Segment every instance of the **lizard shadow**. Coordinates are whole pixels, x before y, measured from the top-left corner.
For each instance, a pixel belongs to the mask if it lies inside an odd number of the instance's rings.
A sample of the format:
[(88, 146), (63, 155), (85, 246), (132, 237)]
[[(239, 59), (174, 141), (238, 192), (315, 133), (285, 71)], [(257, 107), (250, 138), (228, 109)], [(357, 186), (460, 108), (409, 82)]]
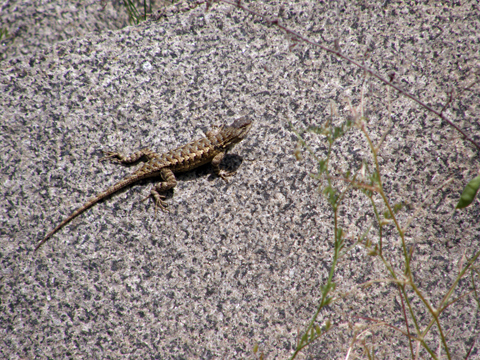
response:
[[(243, 157), (236, 154), (226, 154), (221, 163), (220, 164), (220, 169), (229, 173), (235, 174), (240, 167), (244, 160)], [(196, 171), (197, 177), (201, 177), (209, 175), (208, 181), (213, 181), (219, 177), (214, 173), (211, 164), (205, 164), (191, 171), (185, 172), (178, 175), (177, 179), (182, 180), (183, 176), (187, 177), (189, 173)], [(189, 178), (185, 181), (195, 180), (195, 178)]]
[[(209, 176), (207, 181), (213, 181), (219, 178), (214, 172), (210, 162), (194, 169), (179, 173), (175, 173), (175, 177), (178, 182), (190, 181), (194, 181), (199, 178), (206, 176)], [(220, 164), (220, 169), (226, 171), (226, 172), (235, 174), (244, 161), (243, 157), (236, 154), (226, 154), (221, 163)], [(146, 186), (150, 185), (154, 186), (164, 180), (159, 176), (140, 180), (135, 184), (142, 186)], [(137, 169), (139, 164), (143, 164), (142, 159), (140, 159), (134, 163), (120, 164), (119, 165), (128, 169), (132, 168)], [(165, 197), (166, 200), (171, 199), (174, 193), (174, 187), (162, 193)], [(118, 194), (127, 190), (130, 186), (126, 188), (119, 190)], [(195, 173), (195, 177), (191, 175)], [(110, 198), (113, 194), (107, 198)]]

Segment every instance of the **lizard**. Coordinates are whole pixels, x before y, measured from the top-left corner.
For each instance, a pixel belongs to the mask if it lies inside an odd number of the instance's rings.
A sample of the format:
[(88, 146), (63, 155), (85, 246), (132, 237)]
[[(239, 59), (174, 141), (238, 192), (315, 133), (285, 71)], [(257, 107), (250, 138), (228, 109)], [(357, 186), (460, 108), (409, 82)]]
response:
[(54, 234), (75, 218), (102, 200), (132, 184), (144, 179), (155, 177), (159, 177), (164, 180), (151, 189), (150, 193), (143, 201), (153, 196), (155, 204), (155, 215), (159, 206), (163, 211), (167, 211), (168, 204), (164, 201), (165, 197), (162, 193), (178, 185), (174, 174), (192, 170), (207, 163), (211, 163), (214, 173), (225, 181), (234, 173), (221, 170), (219, 166), (226, 153), (238, 143), (244, 139), (250, 130), (252, 123), (246, 116), (235, 120), (232, 124), (208, 131), (205, 137), (159, 155), (148, 148), (136, 152), (126, 157), (118, 152), (105, 151), (105, 156), (102, 160), (107, 159), (124, 164), (130, 164), (145, 159), (146, 161), (139, 169), (89, 200), (85, 204), (74, 211), (39, 241), (35, 248), (35, 252)]

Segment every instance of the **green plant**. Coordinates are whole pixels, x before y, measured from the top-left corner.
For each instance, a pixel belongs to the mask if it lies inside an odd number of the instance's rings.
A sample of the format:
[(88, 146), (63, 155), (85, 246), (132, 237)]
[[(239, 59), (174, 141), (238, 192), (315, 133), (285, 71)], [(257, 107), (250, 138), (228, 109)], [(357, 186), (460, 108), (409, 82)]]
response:
[(0, 28), (0, 41), (4, 39), (9, 37), (9, 33), (7, 28)]
[(470, 181), (465, 187), (462, 193), (459, 201), (456, 207), (456, 209), (462, 209), (468, 206), (473, 202), (478, 191), (480, 187), (480, 175)]
[[(418, 212), (432, 195), (452, 181), (450, 179), (428, 193), (412, 216), (402, 223), (397, 216), (405, 204), (391, 202), (383, 184), (382, 170), (377, 155), (392, 126), (385, 130), (377, 143), (372, 142), (372, 136), (366, 125), (369, 120), (364, 114), (363, 94), (361, 104), (357, 110), (351, 105), (351, 117), (339, 125), (334, 124), (332, 110), (330, 119), (324, 124), (296, 131), (298, 138), (298, 144), (295, 154), (300, 159), (302, 149), (306, 148), (317, 164), (317, 172), (311, 176), (319, 181), (321, 191), (327, 199), (333, 214), (334, 238), (333, 254), (328, 278), (321, 288), (321, 296), (314, 315), (298, 337), (295, 350), (291, 358), (295, 359), (301, 351), (335, 328), (328, 320), (321, 324), (316, 323), (321, 310), (338, 300), (334, 278), (338, 263), (354, 246), (361, 245), (373, 259), (379, 259), (389, 278), (367, 282), (364, 286), (372, 286), (375, 281), (394, 284), (399, 294), (405, 330), (375, 319), (367, 319), (382, 326), (391, 328), (407, 337), (412, 359), (418, 358), (420, 345), (435, 360), (441, 356), (426, 342), (426, 337), (434, 327), (438, 334), (442, 348), (448, 359), (453, 358), (446, 340), (448, 335), (439, 320), (443, 312), (462, 298), (471, 295), (480, 303), (475, 284), (475, 276), (478, 272), (474, 265), (480, 255), (480, 251), (475, 252), (469, 259), (462, 259), (461, 266), (457, 275), (436, 306), (432, 305), (428, 297), (421, 289), (412, 272), (412, 258), (414, 247), (408, 245), (405, 235)], [(346, 55), (335, 40), (334, 48), (330, 48), (291, 29), (281, 21), (282, 8), (278, 18), (252, 10), (240, 1), (220, 0), (260, 18), (267, 24), (283, 30), (291, 43), (290, 50), (294, 49), (299, 43), (322, 50), (362, 70), (365, 76), (370, 76), (385, 84), (387, 88), (412, 100), (428, 112), (433, 114), (460, 133), (462, 137), (480, 151), (480, 144), (446, 115), (445, 111), (455, 98), (468, 91), (478, 82), (477, 78), (454, 96), (453, 92), (447, 91), (448, 98), (442, 109), (438, 110), (409, 92), (393, 81), (396, 74), (390, 73), (385, 77), (367, 67), (364, 63)], [(370, 204), (374, 220), (362, 233), (361, 237), (346, 248), (345, 232), (339, 224), (339, 209), (350, 191), (355, 189), (361, 191)], [(359, 169), (344, 172), (341, 176), (333, 176), (337, 172), (331, 170), (332, 151), (333, 145), (349, 131), (359, 131), (366, 141), (372, 159), (364, 159)], [(395, 258), (395, 265), (388, 257), (388, 249), (383, 245), (387, 227), (389, 232), (394, 231), (399, 240), (401, 259)], [(480, 185), (480, 181), (476, 177), (467, 185), (457, 208), (467, 206), (473, 201)], [(326, 155), (322, 157), (313, 151), (305, 137), (306, 133), (324, 137), (327, 145)], [(469, 271), (471, 275), (472, 290), (452, 299), (454, 292), (459, 282)], [(424, 310), (431, 316), (427, 326), (419, 321), (417, 311)], [(365, 353), (368, 358), (373, 358), (376, 352), (364, 345)], [(465, 359), (469, 358), (475, 341), (465, 355)], [(352, 345), (358, 338), (360, 330), (353, 335)], [(423, 307), (421, 310), (413, 300), (418, 300)], [(378, 229), (375, 234), (372, 230), (374, 222)], [(207, 9), (214, 3), (207, 0)], [(415, 352), (413, 345), (414, 341), (418, 345)]]
[(138, 24), (142, 21), (145, 21), (147, 18), (147, 1), (145, 0), (143, 2), (143, 13), (142, 15), (138, 9), (137, 10), (136, 2), (132, 0), (124, 0), (124, 4), (126, 8), (127, 12), (129, 16), (129, 22), (136, 24)]
[[(437, 330), (448, 360), (452, 358), (447, 341), (447, 336), (439, 320), (444, 311), (463, 297), (473, 293), (479, 303), (475, 287), (473, 266), (480, 255), (480, 250), (466, 261), (440, 302), (435, 306), (429, 301), (428, 297), (417, 284), (411, 269), (413, 247), (408, 248), (405, 235), (411, 222), (415, 215), (411, 217), (402, 225), (396, 216), (404, 204), (391, 204), (382, 181), (382, 171), (377, 156), (382, 144), (391, 128), (385, 131), (378, 144), (374, 144), (367, 128), (368, 118), (363, 115), (363, 96), (359, 110), (351, 107), (351, 120), (346, 120), (340, 125), (335, 126), (332, 118), (322, 125), (310, 127), (302, 131), (296, 131), (299, 143), (295, 154), (299, 160), (302, 147), (306, 149), (318, 164), (317, 173), (310, 175), (319, 181), (326, 180), (326, 185), (320, 188), (332, 209), (334, 226), (334, 252), (328, 280), (321, 290), (321, 297), (315, 313), (300, 337), (291, 359), (297, 358), (298, 353), (324, 335), (332, 327), (329, 321), (322, 329), (316, 322), (321, 310), (339, 298), (334, 293), (336, 287), (333, 278), (338, 261), (355, 246), (360, 245), (364, 247), (369, 255), (380, 260), (389, 276), (388, 280), (379, 280), (368, 282), (364, 286), (372, 286), (374, 282), (390, 282), (395, 284), (402, 301), (403, 318), (406, 325), (406, 331), (390, 325), (384, 324), (408, 337), (412, 359), (416, 357), (412, 342), (418, 342), (434, 360), (440, 358), (425, 339), (434, 326)], [(371, 205), (372, 212), (378, 227), (378, 234), (371, 235), (371, 225), (363, 232), (363, 236), (347, 249), (343, 238), (344, 231), (339, 225), (339, 209), (348, 192), (355, 188), (365, 195)], [(348, 171), (341, 176), (332, 176), (331, 164), (332, 146), (349, 131), (358, 131), (365, 137), (372, 160), (364, 159), (360, 168), (353, 172)], [(399, 238), (403, 255), (402, 262), (394, 265), (386, 254), (384, 244), (384, 228), (392, 224)], [(318, 156), (310, 147), (304, 137), (305, 132), (324, 137), (328, 149), (324, 157)], [(451, 299), (458, 282), (471, 271), (472, 286), (473, 290), (455, 299)], [(422, 327), (417, 315), (419, 309), (415, 307), (411, 292), (407, 294), (410, 289), (432, 318), (426, 326)], [(476, 182), (467, 190), (470, 203), (478, 189)], [(427, 196), (424, 202), (434, 193), (452, 181), (450, 178)], [(374, 197), (380, 198), (385, 210), (381, 211)], [(342, 191), (337, 182), (349, 184)], [(414, 323), (412, 328), (409, 319)]]

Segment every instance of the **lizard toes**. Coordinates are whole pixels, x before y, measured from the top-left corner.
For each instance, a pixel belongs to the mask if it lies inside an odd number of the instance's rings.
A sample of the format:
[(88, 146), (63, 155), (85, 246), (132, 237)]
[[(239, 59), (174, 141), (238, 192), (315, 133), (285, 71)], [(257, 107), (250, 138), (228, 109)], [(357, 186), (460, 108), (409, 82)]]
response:
[(120, 155), (116, 152), (108, 151), (104, 151), (104, 157), (101, 158), (100, 161), (110, 160), (115, 162), (119, 162), (118, 156)]
[(230, 177), (231, 177), (236, 173), (234, 172), (230, 172), (223, 171), (217, 175), (224, 180), (224, 181), (228, 183)]

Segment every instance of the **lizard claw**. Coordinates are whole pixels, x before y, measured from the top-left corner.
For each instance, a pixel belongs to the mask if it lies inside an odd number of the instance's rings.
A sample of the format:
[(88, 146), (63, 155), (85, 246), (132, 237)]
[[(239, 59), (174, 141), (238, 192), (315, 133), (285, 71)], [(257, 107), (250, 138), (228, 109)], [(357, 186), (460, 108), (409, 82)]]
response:
[(99, 161), (101, 161), (110, 160), (115, 162), (119, 162), (118, 156), (120, 155), (116, 152), (108, 151), (103, 151), (103, 152), (105, 156), (100, 159)]
[(221, 178), (226, 182), (228, 183), (230, 177), (234, 175), (236, 173), (234, 172), (221, 171), (217, 176)]
[(153, 197), (155, 202), (155, 218), (156, 220), (158, 207), (160, 207), (161, 208), (163, 212), (167, 212), (171, 211), (168, 208), (168, 203), (163, 200), (167, 197), (163, 195), (161, 195), (156, 191), (152, 189), (151, 193), (141, 201), (145, 201), (151, 197)]

